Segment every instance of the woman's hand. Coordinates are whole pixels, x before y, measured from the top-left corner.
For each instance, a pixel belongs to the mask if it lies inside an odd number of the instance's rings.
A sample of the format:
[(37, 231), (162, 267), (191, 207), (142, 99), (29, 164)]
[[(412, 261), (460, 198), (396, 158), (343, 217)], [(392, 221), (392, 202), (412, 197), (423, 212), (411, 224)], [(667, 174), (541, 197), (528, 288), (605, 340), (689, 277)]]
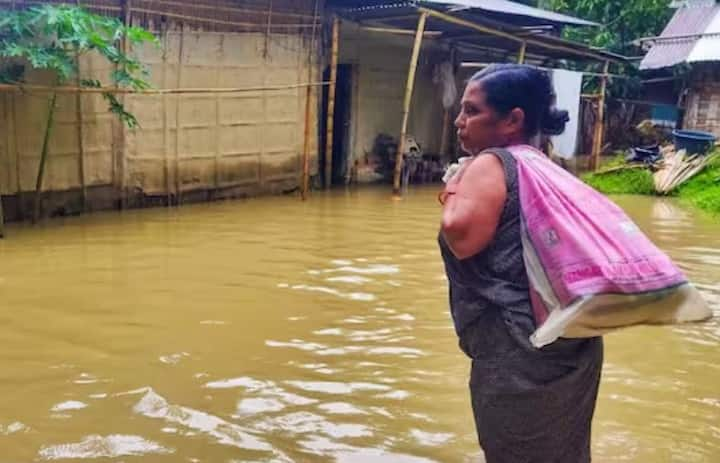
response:
[(494, 237), (507, 196), (504, 171), (502, 163), (495, 155), (486, 154), (479, 156), (464, 166), (461, 172), (450, 180), (441, 196), (441, 201), (444, 205), (441, 228), (444, 237), (453, 254), (459, 259), (464, 259), (472, 256), (485, 249)]

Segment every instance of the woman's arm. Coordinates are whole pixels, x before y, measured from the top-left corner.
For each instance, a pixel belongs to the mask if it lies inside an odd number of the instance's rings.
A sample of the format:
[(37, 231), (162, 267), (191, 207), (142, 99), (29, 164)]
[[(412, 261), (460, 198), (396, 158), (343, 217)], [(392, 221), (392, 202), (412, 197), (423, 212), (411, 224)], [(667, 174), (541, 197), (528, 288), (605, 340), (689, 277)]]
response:
[(501, 216), (507, 196), (504, 171), (502, 163), (495, 155), (488, 154), (479, 156), (460, 172), (458, 180), (452, 178), (446, 189), (442, 218), (441, 231), (450, 249), (458, 259), (464, 259), (472, 256), (486, 248), (493, 238)]

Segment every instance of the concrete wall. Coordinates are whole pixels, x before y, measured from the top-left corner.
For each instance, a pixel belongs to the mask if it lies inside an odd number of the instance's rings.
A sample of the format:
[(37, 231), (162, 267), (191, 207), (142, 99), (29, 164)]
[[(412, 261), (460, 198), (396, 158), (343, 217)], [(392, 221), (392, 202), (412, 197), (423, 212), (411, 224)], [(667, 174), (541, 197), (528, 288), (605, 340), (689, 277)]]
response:
[[(194, 192), (213, 192), (213, 197), (277, 192), (299, 186), (304, 139), (306, 88), (280, 90), (214, 94), (152, 95), (128, 95), (125, 99), (127, 109), (138, 117), (141, 128), (132, 131), (123, 127), (107, 110), (107, 105), (101, 96), (84, 94), (81, 98), (82, 129), (78, 132), (77, 97), (73, 94), (60, 94), (43, 190), (57, 192), (78, 192), (84, 183), (97, 210), (106, 199), (93, 196), (94, 187), (115, 190), (115, 196), (127, 190), (130, 202), (149, 196), (191, 198)], [(232, 33), (189, 31), (169, 31), (161, 37), (162, 47), (147, 46), (137, 52), (141, 60), (149, 66), (154, 88), (232, 88), (274, 86), (307, 83), (309, 41), (299, 34), (273, 34), (266, 40), (263, 33)], [(0, 194), (11, 195), (34, 190), (49, 98), (46, 93), (0, 93)], [(311, 172), (317, 171), (317, 123), (318, 91), (316, 87), (310, 96)], [(107, 81), (111, 68), (99, 58), (91, 56), (81, 62), (81, 75)], [(33, 71), (28, 76), (31, 83), (49, 83), (52, 76)], [(81, 175), (79, 136), (83, 146), (84, 182)], [(310, 81), (319, 80), (315, 61)], [(72, 209), (76, 207), (65, 201), (60, 207)], [(52, 213), (48, 202), (44, 213)], [(312, 53), (316, 61), (321, 53)]]
[[(402, 107), (413, 41), (412, 36), (397, 36), (385, 33), (360, 31), (351, 24), (342, 23), (339, 62), (356, 65), (356, 90), (353, 100), (351, 157), (361, 160), (364, 155), (371, 153), (376, 136), (381, 133), (387, 133), (399, 139), (402, 116)], [(428, 39), (425, 43), (420, 56), (410, 114), (408, 133), (414, 135), (425, 152), (437, 152), (440, 148), (443, 114), (440, 88), (432, 83), (433, 67), (448, 55), (437, 49)]]

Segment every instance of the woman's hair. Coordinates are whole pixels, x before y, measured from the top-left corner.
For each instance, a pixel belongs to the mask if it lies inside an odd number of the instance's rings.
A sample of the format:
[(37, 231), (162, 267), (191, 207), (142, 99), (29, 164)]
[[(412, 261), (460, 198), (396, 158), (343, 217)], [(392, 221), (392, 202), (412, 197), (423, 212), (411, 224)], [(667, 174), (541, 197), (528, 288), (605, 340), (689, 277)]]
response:
[(471, 76), (470, 82), (479, 82), (484, 90), (487, 104), (500, 114), (505, 115), (515, 108), (521, 108), (525, 115), (525, 135), (534, 136), (539, 132), (546, 135), (558, 135), (562, 133), (569, 118), (567, 111), (559, 110), (555, 107), (556, 97), (550, 76), (547, 72), (532, 66), (515, 64), (494, 64)]

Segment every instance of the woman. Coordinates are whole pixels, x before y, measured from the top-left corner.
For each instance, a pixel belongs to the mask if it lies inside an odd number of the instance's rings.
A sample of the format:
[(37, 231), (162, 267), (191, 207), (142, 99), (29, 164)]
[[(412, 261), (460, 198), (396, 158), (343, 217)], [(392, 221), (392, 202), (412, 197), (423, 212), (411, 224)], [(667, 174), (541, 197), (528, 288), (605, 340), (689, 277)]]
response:
[(455, 123), (462, 149), (472, 156), (447, 183), (441, 198), (443, 205), (442, 223), (439, 241), (448, 279), (451, 311), (461, 349), (472, 359), (470, 379), (471, 400), (479, 441), (489, 463), (581, 463), (590, 461), (591, 423), (599, 386), (603, 352), (602, 339), (561, 339), (542, 349), (532, 347), (528, 338), (536, 328), (529, 298), (529, 287), (522, 252), (520, 215), (516, 163), (508, 152), (491, 149), (531, 143), (538, 135), (561, 134), (568, 119), (567, 112), (555, 109), (555, 96), (549, 75), (533, 67), (517, 65), (495, 65), (473, 75), (464, 93), (461, 111)]

